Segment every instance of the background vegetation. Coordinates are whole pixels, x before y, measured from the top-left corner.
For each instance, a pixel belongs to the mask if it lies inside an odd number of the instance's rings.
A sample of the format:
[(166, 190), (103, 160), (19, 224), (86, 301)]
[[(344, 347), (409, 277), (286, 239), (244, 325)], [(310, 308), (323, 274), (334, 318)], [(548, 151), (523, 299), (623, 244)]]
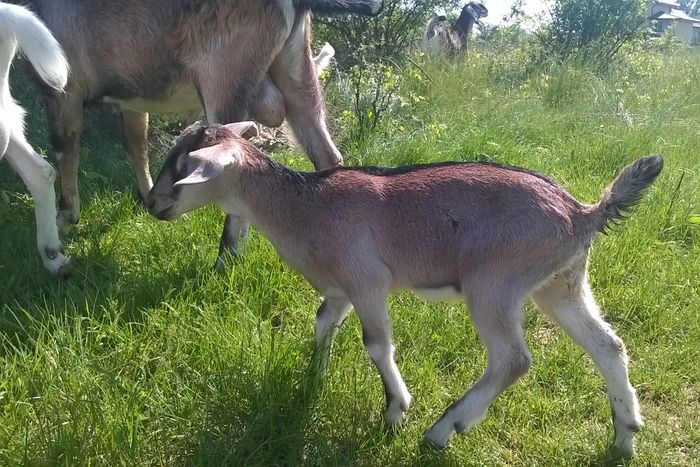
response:
[[(282, 264), (265, 238), (253, 233), (246, 259), (221, 276), (212, 269), (223, 215), (214, 208), (201, 209), (169, 224), (154, 220), (135, 201), (135, 183), (118, 144), (115, 118), (105, 109), (93, 112), (86, 126), (80, 176), (84, 216), (66, 245), (76, 267), (70, 280), (54, 281), (42, 268), (35, 251), (33, 205), (20, 181), (3, 166), (0, 182), (0, 465), (139, 465), (202, 464), (225, 465), (546, 465), (618, 463), (606, 450), (613, 433), (603, 382), (586, 355), (559, 330), (528, 306), (526, 316), (527, 340), (536, 361), (531, 373), (496, 400), (485, 422), (467, 435), (454, 437), (451, 448), (437, 453), (421, 446), (421, 434), (482, 372), (486, 359), (462, 303), (427, 303), (405, 292), (391, 298), (398, 364), (415, 399), (406, 426), (393, 436), (381, 427), (383, 393), (380, 379), (362, 346), (359, 321), (351, 315), (338, 336), (327, 380), (316, 397), (302, 391), (313, 346), (313, 320), (320, 298), (301, 277)], [(539, 38), (512, 27), (492, 28), (477, 40), (468, 59), (429, 62), (412, 45), (421, 29), (417, 20), (399, 53), (388, 60), (368, 55), (348, 64), (340, 51), (339, 64), (324, 80), (332, 130), (348, 164), (396, 165), (447, 160), (482, 160), (524, 166), (554, 177), (581, 201), (593, 202), (624, 165), (646, 153), (662, 153), (667, 163), (663, 173), (632, 217), (594, 245), (590, 266), (591, 282), (607, 318), (628, 346), (632, 384), (637, 387), (646, 426), (638, 437), (637, 465), (691, 465), (700, 458), (700, 345), (700, 132), (700, 56), (667, 38), (651, 43), (634, 36), (602, 68), (593, 62), (546, 53)], [(48, 148), (43, 109), (17, 76), (14, 89), (30, 112), (28, 136), (41, 151)], [(151, 132), (154, 174), (178, 126), (170, 120), (156, 120)], [(311, 169), (307, 158), (294, 150), (279, 148), (271, 155), (296, 168)], [(317, 40), (335, 39), (333, 27), (317, 27)]]

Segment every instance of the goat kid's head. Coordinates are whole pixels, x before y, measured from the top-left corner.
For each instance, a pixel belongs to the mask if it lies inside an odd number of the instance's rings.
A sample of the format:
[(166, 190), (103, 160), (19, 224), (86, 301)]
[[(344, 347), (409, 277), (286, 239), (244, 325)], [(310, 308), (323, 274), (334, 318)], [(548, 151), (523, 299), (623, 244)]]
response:
[(209, 204), (216, 204), (219, 200), (218, 194), (227, 192), (224, 187), (212, 186), (221, 183), (220, 175), (235, 165), (244, 154), (242, 135), (256, 128), (254, 122), (239, 122), (226, 125), (207, 125), (197, 122), (184, 130), (175, 142), (148, 196), (147, 205), (150, 214), (162, 220), (172, 220), (184, 213)]

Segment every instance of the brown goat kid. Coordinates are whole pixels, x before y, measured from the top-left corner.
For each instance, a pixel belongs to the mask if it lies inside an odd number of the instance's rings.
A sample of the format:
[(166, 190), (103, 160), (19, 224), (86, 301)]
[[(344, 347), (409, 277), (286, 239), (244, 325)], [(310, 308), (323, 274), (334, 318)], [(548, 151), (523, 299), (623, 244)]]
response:
[(459, 18), (451, 26), (447, 21), (446, 16), (433, 16), (426, 26), (423, 39), (423, 49), (429, 56), (466, 54), (469, 37), (473, 29), (474, 24), (481, 25), (480, 18), (488, 16), (488, 11), (486, 7), (480, 3), (471, 1), (462, 8)]
[[(122, 135), (129, 162), (136, 175), (140, 194), (144, 200), (152, 186), (147, 157), (148, 112), (191, 112), (204, 108), (209, 121), (228, 123), (253, 118), (268, 126), (279, 126), (286, 117), (297, 139), (319, 170), (339, 164), (343, 160), (326, 129), (323, 100), (310, 50), (310, 12), (376, 15), (381, 7), (381, 0), (177, 0), (20, 0), (39, 15), (62, 45), (71, 65), (72, 73), (65, 93), (52, 93), (48, 100), (49, 116), (61, 183), (59, 223), (64, 231), (80, 219), (78, 180), (79, 143), (85, 102), (104, 101), (118, 104), (121, 109)], [(246, 229), (244, 222), (228, 216), (224, 230), (218, 265), (222, 264), (225, 252), (235, 253), (236, 240)]]
[(387, 296), (394, 289), (411, 289), (434, 298), (460, 298), (467, 303), (475, 327), (488, 352), (488, 365), (481, 379), (445, 412), (425, 435), (428, 442), (444, 447), (453, 433), (467, 430), (483, 419), (493, 399), (527, 372), (532, 362), (522, 334), (523, 306), (530, 297), (541, 311), (560, 324), (569, 335), (586, 350), (606, 380), (615, 429), (614, 446), (625, 454), (633, 453), (633, 436), (643, 425), (635, 392), (629, 381), (625, 345), (602, 318), (587, 280), (587, 255), (595, 237), (641, 199), (643, 192), (661, 172), (663, 162), (660, 156), (647, 156), (626, 167), (594, 206), (581, 204), (552, 180), (521, 169), (478, 163), (446, 163), (391, 169), (365, 168), (336, 168), (317, 173), (300, 173), (277, 164), (240, 137), (253, 123), (190, 127), (178, 138), (148, 198), (148, 210), (159, 219), (171, 220), (183, 213), (212, 203), (251, 222), (269, 239), (284, 260), (305, 277), (325, 298), (317, 313), (316, 340), (319, 370), (325, 370), (332, 338), (352, 306), (361, 320), (364, 344), (381, 375), (387, 396), (385, 419), (391, 425), (402, 421), (412, 400), (394, 360)]

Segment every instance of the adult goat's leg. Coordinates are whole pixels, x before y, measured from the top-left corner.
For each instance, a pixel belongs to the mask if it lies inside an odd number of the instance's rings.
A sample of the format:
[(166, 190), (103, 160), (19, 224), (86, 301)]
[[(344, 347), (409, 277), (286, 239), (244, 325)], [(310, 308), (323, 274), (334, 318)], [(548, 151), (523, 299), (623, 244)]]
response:
[(80, 218), (80, 204), (78, 184), (78, 170), (80, 146), (80, 139), (83, 121), (83, 96), (76, 90), (67, 90), (66, 93), (54, 94), (47, 100), (48, 117), (53, 147), (55, 151), (59, 175), (61, 195), (59, 202), (58, 227), (64, 233), (68, 233)]
[[(230, 123), (244, 120), (249, 117), (250, 97), (254, 96), (265, 76), (273, 57), (277, 55), (287, 33), (286, 27), (281, 24), (276, 28), (266, 23), (267, 30), (257, 30), (255, 21), (248, 25), (250, 30), (242, 31), (238, 36), (231, 39), (230, 44), (202, 58), (200, 64), (195, 64), (194, 71), (198, 88), (209, 122), (214, 123)], [(247, 221), (236, 216), (227, 214), (220, 243), (219, 252), (215, 267), (219, 270), (223, 270), (228, 256), (237, 256), (239, 240), (246, 237), (248, 230)], [(250, 37), (266, 37), (264, 40), (250, 44)]]
[(330, 168), (342, 163), (341, 154), (335, 146), (326, 127), (324, 103), (310, 47), (310, 21), (308, 13), (298, 13), (292, 32), (283, 49), (275, 59), (270, 69), (272, 79), (283, 95), (286, 108), (286, 117), (298, 141), (312, 160), (317, 170)]
[(581, 261), (571, 269), (560, 273), (543, 287), (533, 294), (533, 300), (538, 308), (555, 320), (589, 355), (605, 380), (612, 409), (615, 434), (614, 446), (624, 455), (631, 455), (634, 450), (634, 434), (643, 426), (635, 391), (629, 382), (626, 350), (622, 341), (602, 318), (587, 280), (585, 261)]
[(39, 254), (46, 269), (53, 274), (61, 276), (68, 275), (71, 270), (70, 260), (63, 255), (60, 241), (58, 235), (55, 190), (54, 182), (56, 177), (54, 168), (31, 148), (24, 138), (13, 134), (7, 147), (6, 156), (7, 160), (20, 176), (30, 191), (34, 200), (37, 232), (37, 245)]
[(494, 399), (505, 389), (511, 385), (527, 372), (531, 364), (531, 357), (523, 339), (522, 312), (523, 301), (508, 296), (507, 290), (500, 290), (500, 295), (468, 297), (467, 301), (475, 327), (482, 342), (487, 347), (488, 359), (487, 367), (481, 378), (459, 399), (452, 404), (441, 417), (425, 434), (426, 441), (440, 448), (445, 446), (454, 432), (465, 432), (485, 418), (488, 408)]
[(140, 199), (145, 201), (153, 184), (149, 170), (148, 149), (148, 114), (124, 109), (121, 109), (121, 132), (122, 142), (125, 148), (128, 161), (135, 174), (137, 181)]

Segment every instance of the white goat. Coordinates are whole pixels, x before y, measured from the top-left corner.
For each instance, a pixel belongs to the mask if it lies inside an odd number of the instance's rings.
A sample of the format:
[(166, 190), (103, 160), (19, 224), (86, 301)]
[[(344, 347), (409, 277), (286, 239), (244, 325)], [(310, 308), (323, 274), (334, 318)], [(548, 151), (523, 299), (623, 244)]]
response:
[(29, 189), (34, 199), (37, 228), (37, 242), (39, 253), (45, 267), (54, 274), (65, 275), (70, 272), (70, 260), (62, 254), (56, 221), (57, 214), (54, 189), (55, 171), (51, 165), (35, 152), (26, 140), (23, 129), (24, 110), (12, 99), (9, 87), (9, 69), (17, 48), (27, 57), (43, 80), (51, 87), (60, 90), (65, 86), (68, 76), (68, 65), (59, 45), (45, 26), (35, 15), (23, 7), (0, 3), (0, 160), (4, 156), (20, 176)]
[(482, 378), (444, 413), (425, 435), (428, 441), (442, 448), (453, 433), (467, 430), (483, 419), (493, 398), (527, 372), (532, 362), (523, 337), (522, 308), (528, 297), (586, 350), (606, 380), (616, 433), (614, 446), (626, 454), (633, 453), (633, 434), (643, 426), (635, 393), (628, 379), (627, 358), (623, 342), (603, 320), (588, 283), (586, 269), (589, 248), (596, 235), (640, 200), (643, 193), (661, 171), (663, 162), (660, 156), (647, 156), (626, 167), (595, 205), (582, 205), (555, 182), (522, 169), (479, 163), (443, 163), (392, 169), (342, 167), (315, 173), (299, 173), (274, 162), (239, 136), (253, 125), (252, 121), (221, 126), (192, 126), (179, 137), (150, 193), (147, 206), (153, 215), (166, 221), (207, 204), (214, 204), (251, 222), (270, 240), (284, 260), (311, 282), (325, 298), (317, 313), (316, 340), (320, 370), (325, 370), (331, 339), (353, 305), (362, 323), (364, 344), (382, 376), (387, 399), (385, 419), (389, 425), (402, 422), (412, 399), (394, 361), (387, 296), (393, 289), (410, 289), (428, 295), (463, 299), (467, 303), (477, 332), (488, 351), (488, 365)]

